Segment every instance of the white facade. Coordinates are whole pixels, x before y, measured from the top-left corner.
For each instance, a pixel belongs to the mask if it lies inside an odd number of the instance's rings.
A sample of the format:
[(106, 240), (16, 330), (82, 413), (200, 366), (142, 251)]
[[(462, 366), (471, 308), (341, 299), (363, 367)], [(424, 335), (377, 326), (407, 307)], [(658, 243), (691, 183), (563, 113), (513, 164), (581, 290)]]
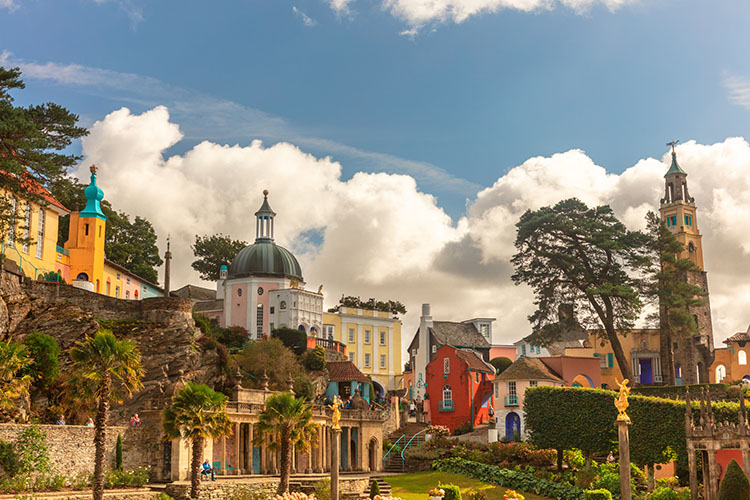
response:
[(419, 338), (417, 352), (408, 354), (414, 355), (415, 365), (413, 368), (414, 384), (414, 397), (423, 400), (426, 390), (426, 367), (430, 361), (431, 355), (430, 334), (429, 329), (433, 327), (434, 323), (431, 314), (431, 308), (430, 304), (422, 304), (422, 315), (420, 319)]
[(463, 323), (472, 323), (478, 332), (487, 340), (490, 345), (493, 345), (493, 338), (492, 325), (497, 318), (474, 318), (469, 320), (464, 321)]
[(269, 303), (272, 307), (268, 320), (277, 328), (284, 328), (303, 329), (310, 336), (321, 336), (323, 319), (323, 295), (302, 289), (296, 288), (284, 289), (270, 291)]
[(528, 341), (520, 340), (513, 344), (516, 348), (516, 359), (522, 356), (533, 357), (547, 357), (551, 356), (551, 355), (547, 348), (531, 345)]

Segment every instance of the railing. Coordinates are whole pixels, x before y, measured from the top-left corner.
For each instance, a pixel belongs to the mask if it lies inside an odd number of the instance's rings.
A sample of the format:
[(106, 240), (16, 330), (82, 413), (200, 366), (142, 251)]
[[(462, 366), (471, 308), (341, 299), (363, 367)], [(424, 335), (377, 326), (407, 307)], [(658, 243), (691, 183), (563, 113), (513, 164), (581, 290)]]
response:
[(7, 250), (13, 250), (18, 256), (18, 264), (19, 268), (23, 273), (28, 275), (23, 269), (24, 263), (31, 267), (33, 270), (33, 276), (36, 281), (38, 275), (43, 274), (48, 270), (37, 268), (27, 257), (25, 263), (24, 260), (24, 256), (18, 250), (15, 246), (10, 246), (3, 243), (0, 246), (0, 254), (5, 255)]
[(338, 341), (322, 338), (315, 338), (315, 345), (321, 347), (327, 350), (339, 352), (346, 353), (346, 345)]
[(57, 245), (56, 248), (56, 252), (64, 255), (69, 256), (69, 251), (66, 249)]
[(445, 400), (443, 401), (439, 401), (438, 406), (438, 410), (441, 412), (450, 412), (454, 411), (454, 403), (452, 400), (448, 401), (449, 400)]
[(405, 441), (406, 436), (404, 433), (396, 442), (392, 444), (392, 445), (382, 459), (383, 463), (383, 469), (385, 469), (386, 465), (386, 458), (389, 466), (391, 462), (391, 453), (402, 440)]
[(516, 396), (505, 396), (504, 399), (504, 405), (507, 407), (514, 407), (518, 406), (518, 397)]
[(401, 452), (402, 464), (402, 472), (406, 471), (405, 470), (405, 463), (406, 459), (404, 455), (405, 452), (414, 440), (416, 439), (415, 447), (420, 444), (420, 440), (419, 436), (427, 431), (427, 427), (414, 435), (406, 444), (403, 448)]
[[(381, 421), (385, 419), (383, 410), (345, 409), (340, 409), (341, 417), (342, 420), (370, 420)], [(241, 402), (235, 401), (228, 401), (226, 407), (227, 413), (256, 414), (260, 413), (266, 408), (264, 403)], [(313, 416), (328, 417), (333, 413), (326, 405), (312, 405), (311, 409)]]

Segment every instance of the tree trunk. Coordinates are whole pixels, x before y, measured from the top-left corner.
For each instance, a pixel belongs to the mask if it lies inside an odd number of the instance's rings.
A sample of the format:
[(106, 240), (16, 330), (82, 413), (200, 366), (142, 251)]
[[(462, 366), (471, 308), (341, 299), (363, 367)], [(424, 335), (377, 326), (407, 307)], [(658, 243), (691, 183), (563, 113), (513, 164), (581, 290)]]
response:
[(592, 461), (592, 452), (590, 451), (585, 451), (584, 453), (583, 451), (585, 458), (585, 470), (588, 472), (590, 470)]
[(621, 344), (614, 325), (613, 307), (608, 297), (604, 296), (602, 298), (605, 310), (593, 297), (588, 299), (590, 303), (602, 322), (608, 339), (612, 348), (614, 356), (617, 361), (618, 366), (624, 379), (628, 379), (631, 383), (631, 387), (634, 382), (631, 370)]
[(202, 458), (204, 447), (204, 438), (200, 437), (197, 437), (192, 439), (192, 449), (191, 472), (190, 479), (191, 477), (191, 499), (198, 499), (200, 486), (200, 469), (202, 462)]
[(104, 487), (105, 477), (104, 465), (105, 456), (106, 424), (108, 419), (109, 407), (110, 375), (106, 372), (102, 383), (101, 395), (99, 400), (95, 422), (95, 435), (94, 439), (95, 451), (95, 462), (94, 477), (93, 500), (102, 500)]
[(563, 467), (564, 449), (557, 449), (557, 470), (562, 473)]
[(289, 492), (289, 481), (291, 470), (292, 454), (292, 450), (290, 434), (288, 430), (282, 430), (280, 437), (280, 481), (277, 494), (283, 494)]
[(647, 475), (648, 475), (648, 490), (649, 492), (653, 492), (655, 488), (655, 464), (651, 464), (645, 467)]

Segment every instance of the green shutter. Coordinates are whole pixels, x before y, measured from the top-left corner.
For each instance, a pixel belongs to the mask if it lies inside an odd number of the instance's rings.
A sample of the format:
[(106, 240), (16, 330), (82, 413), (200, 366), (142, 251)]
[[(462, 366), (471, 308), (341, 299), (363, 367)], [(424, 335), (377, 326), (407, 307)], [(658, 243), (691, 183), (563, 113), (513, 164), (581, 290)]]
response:
[(613, 353), (608, 353), (607, 356), (608, 367), (611, 368), (613, 368), (614, 364), (614, 357)]

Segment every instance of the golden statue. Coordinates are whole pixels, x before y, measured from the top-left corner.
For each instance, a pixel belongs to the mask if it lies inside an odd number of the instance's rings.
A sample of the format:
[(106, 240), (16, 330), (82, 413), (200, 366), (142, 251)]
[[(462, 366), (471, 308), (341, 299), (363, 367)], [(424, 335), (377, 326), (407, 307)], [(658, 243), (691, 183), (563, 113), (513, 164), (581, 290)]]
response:
[(615, 401), (615, 406), (619, 412), (617, 419), (617, 421), (630, 422), (630, 419), (626, 412), (629, 405), (628, 400), (628, 396), (631, 390), (627, 385), (630, 381), (628, 379), (624, 379), (622, 383), (619, 383), (615, 378), (615, 381), (619, 388), (619, 397)]
[(322, 293), (323, 286), (322, 283), (319, 287), (317, 294), (321, 295)]
[(299, 288), (299, 284), (298, 280), (290, 280), (290, 288), (293, 289), (297, 289)]
[(339, 422), (341, 417), (341, 413), (339, 407), (342, 403), (342, 401), (338, 395), (334, 395), (333, 402), (329, 407), (333, 410), (332, 419), (333, 429), (340, 430)]

